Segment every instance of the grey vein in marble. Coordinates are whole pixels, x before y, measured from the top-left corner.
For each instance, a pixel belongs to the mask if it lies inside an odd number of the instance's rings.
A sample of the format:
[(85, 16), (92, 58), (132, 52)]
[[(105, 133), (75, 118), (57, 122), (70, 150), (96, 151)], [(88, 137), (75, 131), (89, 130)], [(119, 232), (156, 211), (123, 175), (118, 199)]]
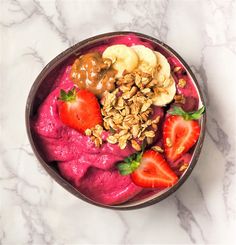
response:
[(189, 209), (179, 200), (177, 196), (175, 198), (178, 211), (177, 217), (178, 216), (179, 218), (181, 227), (185, 230), (189, 237), (192, 242), (195, 243), (197, 242), (196, 239), (193, 234), (193, 227), (196, 226), (196, 227), (199, 231), (202, 239), (204, 243), (207, 243), (207, 241), (204, 234), (202, 229), (198, 222), (197, 222), (190, 209)]
[[(0, 119), (1, 126), (0, 139), (1, 154), (0, 169), (0, 244), (8, 245), (17, 244), (112, 244), (136, 244), (138, 240), (144, 243), (169, 244), (209, 243), (236, 244), (235, 232), (236, 226), (235, 140), (232, 133), (235, 128), (235, 81), (225, 71), (234, 74), (236, 65), (236, 1), (204, 0), (139, 0), (98, 0), (72, 0), (68, 1), (58, 0), (6, 0), (1, 2), (1, 14), (0, 19), (1, 43), (0, 50), (6, 56), (1, 61), (1, 81), (0, 92), (10, 91), (14, 93), (21, 92), (22, 96), (15, 101), (7, 101), (5, 96), (1, 96)], [(26, 97), (33, 82), (45, 64), (60, 52), (84, 38), (104, 32), (121, 30), (138, 31), (155, 37), (169, 44), (180, 53), (193, 69), (203, 91), (208, 113), (206, 144), (198, 164), (190, 177), (190, 181), (168, 200), (172, 205), (165, 207), (169, 202), (156, 205), (148, 209), (138, 210), (129, 215), (115, 211), (106, 211), (84, 204), (53, 182), (35, 158), (26, 136), (23, 116)], [(219, 92), (223, 91), (222, 83), (229, 88), (219, 105)], [(190, 200), (193, 195), (198, 198), (195, 206)], [(218, 58), (221, 59), (212, 68), (212, 63)], [(155, 214), (163, 214), (161, 221)], [(211, 162), (211, 155), (216, 162), (216, 166)], [(233, 102), (232, 109), (229, 105), (228, 99)], [(151, 229), (144, 229), (148, 224), (152, 225)], [(209, 176), (214, 176), (214, 181), (210, 182)], [(109, 236), (102, 236), (104, 229)], [(141, 229), (140, 233), (135, 232), (137, 227)], [(233, 116), (228, 120), (227, 115)], [(8, 225), (12, 221), (14, 225)], [(141, 222), (141, 226), (135, 226)]]

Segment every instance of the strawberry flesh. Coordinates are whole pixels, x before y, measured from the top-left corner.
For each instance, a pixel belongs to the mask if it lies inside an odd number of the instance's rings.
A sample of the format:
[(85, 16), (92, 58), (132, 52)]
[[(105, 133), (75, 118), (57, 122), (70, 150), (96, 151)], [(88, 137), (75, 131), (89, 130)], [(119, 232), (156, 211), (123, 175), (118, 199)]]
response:
[(164, 124), (163, 131), (163, 133), (164, 147), (167, 159), (171, 162), (175, 161), (181, 157), (184, 153), (188, 152), (191, 147), (197, 142), (200, 132), (200, 127), (198, 122), (194, 120), (185, 120), (182, 116), (172, 115), (168, 116)]
[(178, 177), (176, 175), (162, 156), (161, 154), (152, 150), (149, 150), (144, 153), (140, 163), (140, 165), (131, 175), (131, 177), (134, 183), (139, 186), (149, 188), (163, 188), (172, 186), (178, 181)]
[(78, 90), (74, 95), (74, 97), (69, 98), (69, 100), (63, 100), (63, 99), (59, 101), (59, 116), (62, 122), (66, 125), (80, 132), (84, 132), (86, 129), (91, 128), (98, 124), (101, 125), (102, 123), (102, 118), (100, 110), (100, 106), (96, 97), (94, 94), (86, 90)]

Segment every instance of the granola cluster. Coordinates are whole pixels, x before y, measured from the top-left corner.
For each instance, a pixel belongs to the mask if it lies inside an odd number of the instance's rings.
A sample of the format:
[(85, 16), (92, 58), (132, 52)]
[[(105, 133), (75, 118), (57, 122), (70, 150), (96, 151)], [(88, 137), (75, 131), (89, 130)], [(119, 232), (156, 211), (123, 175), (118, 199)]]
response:
[(105, 130), (110, 130), (111, 134), (107, 139), (108, 142), (112, 144), (118, 144), (121, 149), (125, 148), (128, 142), (130, 142), (132, 146), (136, 151), (140, 151), (141, 149), (140, 143), (145, 140), (149, 144), (151, 144), (157, 130), (157, 125), (159, 121), (159, 116), (152, 120), (150, 117), (153, 112), (152, 106), (153, 102), (153, 98), (157, 96), (160, 90), (165, 88), (158, 86), (158, 81), (149, 74), (139, 71), (133, 72), (125, 75), (116, 81), (117, 88), (112, 92), (106, 92), (102, 101), (102, 111), (104, 126)]
[(102, 137), (103, 127), (100, 125), (96, 125), (94, 128), (88, 129), (85, 130), (85, 133), (88, 137), (89, 135), (91, 139), (94, 143), (96, 147), (100, 147), (102, 144)]

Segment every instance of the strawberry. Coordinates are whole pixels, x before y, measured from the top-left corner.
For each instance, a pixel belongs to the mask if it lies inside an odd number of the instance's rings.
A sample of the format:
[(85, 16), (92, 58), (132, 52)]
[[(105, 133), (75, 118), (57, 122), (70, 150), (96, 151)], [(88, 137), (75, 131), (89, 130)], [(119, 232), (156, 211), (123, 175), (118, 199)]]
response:
[(164, 123), (163, 130), (163, 134), (164, 148), (167, 160), (172, 162), (180, 158), (184, 153), (188, 152), (191, 147), (196, 143), (199, 137), (200, 133), (200, 126), (197, 120), (199, 119), (204, 112), (205, 108), (203, 107), (197, 111), (188, 113), (183, 110), (182, 108), (178, 107), (174, 107), (171, 111), (167, 112), (172, 115), (167, 117)]
[(143, 154), (141, 153), (135, 154), (126, 159), (125, 158), (125, 163), (118, 164), (118, 168), (121, 174), (124, 175), (131, 174), (131, 178), (134, 183), (139, 186), (147, 188), (162, 188), (169, 187), (173, 185), (178, 181), (178, 177), (176, 175), (165, 160), (161, 154), (153, 150), (148, 150)]
[(98, 124), (102, 125), (102, 117), (98, 100), (94, 94), (86, 90), (79, 90), (79, 91), (75, 88), (74, 88), (66, 93), (64, 90), (61, 90), (59, 100), (58, 108), (59, 112), (59, 116), (62, 122), (66, 125), (79, 131), (83, 133), (86, 129), (91, 128)]

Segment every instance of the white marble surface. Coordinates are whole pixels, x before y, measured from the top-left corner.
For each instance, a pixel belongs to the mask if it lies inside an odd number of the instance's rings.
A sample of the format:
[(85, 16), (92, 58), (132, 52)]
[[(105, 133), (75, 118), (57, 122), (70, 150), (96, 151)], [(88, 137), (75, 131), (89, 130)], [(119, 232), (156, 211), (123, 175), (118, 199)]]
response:
[[(1, 58), (0, 118), (1, 122), (0, 140), (0, 244), (137, 244), (236, 244), (236, 192), (235, 131), (236, 85), (235, 75), (236, 65), (236, 1), (219, 0), (139, 1), (125, 0), (113, 1), (103, 0), (97, 1), (93, 0), (1, 0), (0, 28), (1, 42), (0, 48)], [(208, 112), (207, 133), (200, 159), (190, 178), (175, 194), (159, 204), (140, 210), (125, 212), (106, 210), (89, 205), (75, 198), (52, 180), (45, 172), (34, 157), (27, 138), (24, 121), (24, 112), (27, 95), (34, 80), (43, 67), (56, 55), (71, 45), (87, 37), (101, 33), (120, 30), (131, 30), (149, 34), (162, 40), (171, 46), (184, 57), (191, 66), (200, 81), (206, 100)]]

